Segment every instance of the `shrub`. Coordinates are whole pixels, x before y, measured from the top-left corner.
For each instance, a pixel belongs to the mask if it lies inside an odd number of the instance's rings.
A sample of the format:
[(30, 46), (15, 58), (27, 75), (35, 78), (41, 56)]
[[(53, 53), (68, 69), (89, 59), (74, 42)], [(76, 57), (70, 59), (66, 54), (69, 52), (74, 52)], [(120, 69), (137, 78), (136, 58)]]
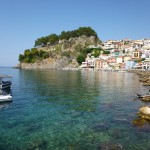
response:
[(76, 59), (79, 64), (83, 64), (81, 63), (84, 62), (86, 57), (84, 54), (79, 54)]

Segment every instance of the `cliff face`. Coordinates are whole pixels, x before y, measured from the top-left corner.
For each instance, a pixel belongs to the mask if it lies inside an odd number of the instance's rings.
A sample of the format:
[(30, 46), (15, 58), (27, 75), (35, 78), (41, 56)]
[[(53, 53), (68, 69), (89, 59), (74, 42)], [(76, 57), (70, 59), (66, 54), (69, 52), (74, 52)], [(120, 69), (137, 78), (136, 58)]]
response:
[(56, 68), (54, 69), (63, 68), (77, 68), (78, 66), (78, 64), (76, 60), (77, 55), (79, 55), (81, 50), (89, 45), (94, 45), (96, 44), (96, 40), (94, 36), (89, 37), (85, 36), (79, 36), (81, 37), (71, 38), (68, 40), (60, 40), (58, 44), (56, 45), (43, 47), (39, 47), (38, 50), (43, 50), (49, 52), (49, 58), (41, 60), (36, 61), (38, 62), (32, 63), (20, 63), (19, 66), (21, 68), (31, 69), (42, 68), (40, 69), (45, 68), (49, 69)]
[(57, 59), (50, 58), (44, 59), (44, 60), (33, 63), (21, 63), (19, 64), (19, 68), (30, 69), (52, 69), (67, 68), (76, 68), (78, 67), (78, 63), (76, 62), (77, 61), (72, 59), (71, 63), (67, 57), (62, 57), (62, 58), (55, 60)]

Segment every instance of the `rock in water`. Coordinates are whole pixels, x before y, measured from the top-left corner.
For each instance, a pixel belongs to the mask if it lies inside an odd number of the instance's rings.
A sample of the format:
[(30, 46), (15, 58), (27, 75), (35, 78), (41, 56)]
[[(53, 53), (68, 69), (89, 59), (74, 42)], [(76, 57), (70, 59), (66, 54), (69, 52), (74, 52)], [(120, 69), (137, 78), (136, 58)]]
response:
[(143, 107), (142, 107), (139, 109), (138, 116), (142, 117), (141, 118), (150, 120), (150, 107), (146, 106), (145, 106)]
[(142, 97), (142, 100), (146, 102), (150, 102), (150, 95), (146, 95)]
[(146, 120), (140, 117), (136, 118), (132, 121), (132, 124), (135, 126), (142, 127), (148, 122)]

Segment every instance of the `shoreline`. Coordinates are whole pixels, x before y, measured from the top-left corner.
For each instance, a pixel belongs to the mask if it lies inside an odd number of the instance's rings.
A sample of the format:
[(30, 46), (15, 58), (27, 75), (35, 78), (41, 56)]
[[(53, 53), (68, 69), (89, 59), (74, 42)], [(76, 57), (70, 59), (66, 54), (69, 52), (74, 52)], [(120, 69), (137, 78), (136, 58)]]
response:
[(14, 66), (10, 68), (17, 69), (34, 70), (46, 70), (44, 69), (48, 70), (52, 70), (50, 69), (55, 70), (86, 70), (101, 71), (116, 72), (127, 72), (139, 74), (142, 72), (145, 73), (145, 72), (149, 72), (149, 76), (150, 75), (150, 71), (149, 70), (141, 69), (102, 69), (88, 68), (82, 68), (76, 67), (78, 68), (71, 68), (67, 67), (59, 68), (51, 67), (53, 68), (46, 67), (40, 68), (42, 67), (27, 67)]

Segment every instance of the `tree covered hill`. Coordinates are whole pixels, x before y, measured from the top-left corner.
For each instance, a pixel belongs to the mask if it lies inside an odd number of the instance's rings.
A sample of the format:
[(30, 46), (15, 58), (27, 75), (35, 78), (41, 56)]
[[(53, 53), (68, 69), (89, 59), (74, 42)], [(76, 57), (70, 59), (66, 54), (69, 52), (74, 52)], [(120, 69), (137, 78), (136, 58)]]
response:
[[(85, 60), (86, 54), (91, 52), (94, 51), (96, 57), (96, 55), (102, 50), (100, 49), (95, 50), (87, 48), (88, 45), (96, 45), (97, 43), (101, 43), (101, 42), (98, 37), (96, 32), (90, 27), (79, 27), (78, 29), (71, 31), (62, 31), (60, 35), (53, 34), (47, 35), (49, 36), (44, 36), (35, 40), (35, 43), (34, 48), (24, 50), (24, 54), (20, 54), (19, 57), (20, 64), (21, 63), (32, 64), (38, 62), (40, 62), (46, 59), (50, 59), (50, 58), (56, 61), (61, 59), (65, 57), (67, 58), (68, 63), (71, 63), (76, 60), (78, 63), (79, 64), (83, 61)], [(50, 62), (47, 63), (51, 63), (51, 60)]]

